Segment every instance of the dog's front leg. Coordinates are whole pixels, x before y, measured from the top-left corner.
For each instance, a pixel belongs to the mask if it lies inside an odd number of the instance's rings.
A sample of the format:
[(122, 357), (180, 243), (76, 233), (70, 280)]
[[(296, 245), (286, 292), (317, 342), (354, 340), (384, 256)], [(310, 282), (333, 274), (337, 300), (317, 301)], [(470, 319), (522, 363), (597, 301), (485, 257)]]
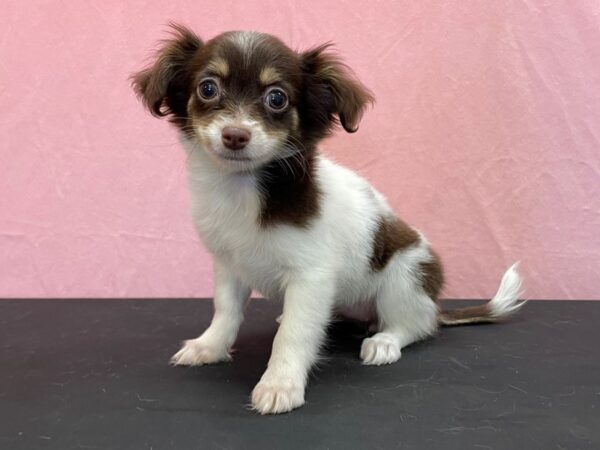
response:
[(214, 265), (215, 273), (215, 283), (214, 314), (210, 325), (199, 337), (185, 341), (182, 347), (171, 359), (171, 364), (194, 366), (230, 360), (230, 350), (237, 336), (243, 317), (243, 308), (251, 293), (251, 289), (243, 284), (228, 270), (224, 264), (216, 260)]
[(310, 368), (317, 359), (319, 350), (324, 338), (331, 315), (333, 299), (333, 283), (329, 280), (304, 280), (291, 281), (285, 292), (284, 305), (280, 326), (273, 343), (272, 352), (267, 369), (252, 392), (252, 407), (262, 414), (274, 414), (287, 412), (304, 404), (304, 393)]

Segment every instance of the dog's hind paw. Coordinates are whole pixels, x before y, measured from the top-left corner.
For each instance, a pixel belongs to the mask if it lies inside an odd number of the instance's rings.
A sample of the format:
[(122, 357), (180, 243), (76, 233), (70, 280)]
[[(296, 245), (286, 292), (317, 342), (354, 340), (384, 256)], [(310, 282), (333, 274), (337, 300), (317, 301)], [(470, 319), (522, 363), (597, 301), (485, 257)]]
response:
[(378, 333), (369, 338), (365, 338), (362, 343), (360, 356), (364, 365), (382, 365), (394, 363), (400, 359), (401, 355), (401, 350), (397, 340), (394, 337), (384, 333)]

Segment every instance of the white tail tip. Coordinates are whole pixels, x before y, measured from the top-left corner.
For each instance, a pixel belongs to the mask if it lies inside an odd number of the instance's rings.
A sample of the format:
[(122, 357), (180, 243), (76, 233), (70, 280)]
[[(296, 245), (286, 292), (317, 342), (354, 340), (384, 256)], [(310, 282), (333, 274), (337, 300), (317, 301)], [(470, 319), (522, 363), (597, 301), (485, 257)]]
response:
[(522, 307), (526, 302), (518, 302), (519, 298), (523, 295), (522, 284), (522, 279), (517, 270), (519, 262), (515, 262), (504, 274), (497, 292), (489, 303), (490, 311), (494, 318), (503, 318), (512, 314)]

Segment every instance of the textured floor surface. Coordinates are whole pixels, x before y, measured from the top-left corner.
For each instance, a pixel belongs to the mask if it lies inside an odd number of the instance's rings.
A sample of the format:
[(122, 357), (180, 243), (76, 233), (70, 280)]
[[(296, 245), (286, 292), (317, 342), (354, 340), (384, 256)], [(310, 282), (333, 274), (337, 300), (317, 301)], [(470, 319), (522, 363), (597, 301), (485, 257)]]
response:
[[(311, 378), (304, 407), (287, 415), (262, 417), (246, 409), (249, 393), (265, 368), (280, 306), (261, 300), (251, 301), (232, 363), (196, 368), (175, 368), (166, 364), (183, 339), (196, 336), (210, 321), (211, 303), (199, 300), (26, 300), (0, 302), (0, 449), (235, 449), (239, 448), (282, 449), (600, 449), (600, 302), (530, 302), (518, 317), (505, 324), (443, 329), (436, 338), (405, 349), (399, 363), (383, 367), (362, 367), (357, 355), (364, 328), (358, 324), (340, 324), (330, 330), (325, 360)], [(445, 302), (445, 308), (459, 305), (453, 302)]]

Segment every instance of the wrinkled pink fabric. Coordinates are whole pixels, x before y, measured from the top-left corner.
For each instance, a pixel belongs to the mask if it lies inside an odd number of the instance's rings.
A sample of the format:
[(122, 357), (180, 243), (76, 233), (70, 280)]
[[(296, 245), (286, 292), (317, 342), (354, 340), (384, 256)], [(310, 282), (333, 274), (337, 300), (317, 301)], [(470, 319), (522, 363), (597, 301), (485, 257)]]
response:
[(600, 299), (600, 4), (594, 0), (476, 2), (472, 1), (287, 1), (152, 2), (80, 1), (4, 1), (0, 18), (0, 297), (157, 297), (210, 296), (212, 291), (211, 261), (196, 237), (190, 218), (183, 153), (172, 128), (146, 114), (130, 89), (127, 75), (142, 66), (156, 40), (165, 37), (165, 22), (182, 21), (207, 38), (229, 29), (254, 29), (276, 34), (300, 50), (330, 40), (364, 83), (374, 91), (378, 101), (354, 136), (339, 132), (322, 145), (327, 155), (367, 176), (388, 198), (400, 215), (425, 233), (444, 259), (448, 281), (445, 297), (479, 298), (492, 296), (507, 265), (519, 259), (529, 298)]

